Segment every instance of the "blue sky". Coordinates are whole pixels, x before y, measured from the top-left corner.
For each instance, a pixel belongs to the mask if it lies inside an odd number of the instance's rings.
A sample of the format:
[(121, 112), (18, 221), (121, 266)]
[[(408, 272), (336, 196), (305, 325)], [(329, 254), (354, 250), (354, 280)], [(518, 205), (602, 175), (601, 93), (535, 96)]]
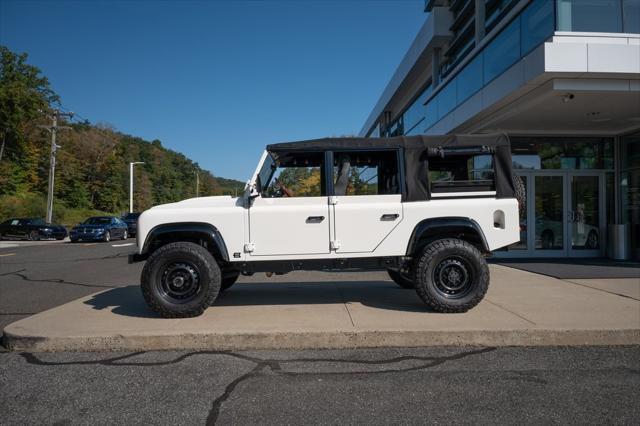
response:
[(0, 42), (15, 51), (28, 53), (30, 63), (40, 67), (62, 99), (63, 106), (94, 122), (108, 123), (120, 131), (148, 139), (160, 139), (165, 146), (183, 153), (218, 176), (247, 180), (264, 146), (269, 143), (329, 136), (357, 134), (388, 81), (425, 19), (423, 0), (359, 1), (107, 1), (20, 1), (0, 0)]

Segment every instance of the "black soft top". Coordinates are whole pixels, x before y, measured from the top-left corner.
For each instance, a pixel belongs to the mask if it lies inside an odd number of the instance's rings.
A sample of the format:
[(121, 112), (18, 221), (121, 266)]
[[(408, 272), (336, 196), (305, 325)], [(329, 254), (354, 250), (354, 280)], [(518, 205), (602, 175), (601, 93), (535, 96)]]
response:
[(514, 190), (510, 144), (508, 136), (504, 134), (482, 134), (484, 135), (404, 136), (388, 138), (370, 138), (356, 137), (326, 138), (303, 141), (272, 144), (267, 146), (268, 151), (278, 156), (288, 153), (299, 152), (359, 149), (373, 150), (378, 149), (395, 149), (402, 148), (404, 152), (405, 185), (402, 195), (403, 201), (421, 201), (430, 199), (430, 191), (427, 179), (428, 175), (428, 157), (447, 155), (447, 151), (454, 151), (466, 148), (479, 148), (481, 152), (490, 153), (494, 155), (496, 198), (514, 198)]

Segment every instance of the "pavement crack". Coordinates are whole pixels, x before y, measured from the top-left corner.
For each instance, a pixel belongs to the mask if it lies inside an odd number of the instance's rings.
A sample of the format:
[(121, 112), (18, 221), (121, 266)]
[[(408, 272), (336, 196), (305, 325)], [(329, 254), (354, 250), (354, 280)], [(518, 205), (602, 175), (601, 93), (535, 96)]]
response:
[(20, 278), (28, 282), (38, 282), (59, 284), (79, 286), (83, 287), (96, 288), (116, 288), (116, 286), (105, 285), (95, 284), (89, 284), (73, 282), (62, 279), (57, 278), (53, 279), (38, 279), (30, 278), (26, 275), (22, 273), (24, 270), (20, 271), (6, 274), (4, 275), (12, 275)]
[[(177, 364), (194, 355), (214, 355), (227, 356), (251, 362), (256, 364), (250, 371), (238, 377), (226, 386), (223, 393), (213, 401), (206, 420), (207, 425), (216, 425), (223, 405), (229, 399), (240, 384), (262, 374), (268, 367), (275, 375), (294, 376), (346, 376), (382, 374), (408, 372), (429, 369), (450, 362), (457, 361), (472, 356), (496, 351), (496, 346), (477, 349), (464, 351), (446, 356), (402, 356), (378, 360), (347, 359), (341, 358), (300, 358), (282, 359), (262, 358), (229, 351), (213, 351), (191, 352), (183, 354), (172, 360), (152, 362), (131, 362), (131, 358), (147, 352), (138, 352), (110, 358), (95, 360), (55, 362), (42, 360), (32, 353), (24, 352), (20, 354), (27, 363), (42, 366), (67, 365), (99, 365), (115, 367), (132, 366), (144, 367)], [(422, 363), (417, 366), (373, 371), (315, 372), (308, 372), (286, 371), (282, 366), (291, 363), (326, 363), (372, 365), (390, 365), (405, 361), (417, 361)]]
[(574, 285), (585, 287), (588, 288), (602, 292), (618, 296), (625, 298), (631, 299), (636, 301), (640, 301), (640, 299), (627, 295), (610, 291), (603, 289), (591, 286), (566, 279), (561, 280), (563, 281)]
[(501, 305), (488, 299), (486, 299), (487, 302), (504, 310), (531, 324), (537, 326), (537, 324), (536, 323), (517, 313), (509, 309), (508, 309)]

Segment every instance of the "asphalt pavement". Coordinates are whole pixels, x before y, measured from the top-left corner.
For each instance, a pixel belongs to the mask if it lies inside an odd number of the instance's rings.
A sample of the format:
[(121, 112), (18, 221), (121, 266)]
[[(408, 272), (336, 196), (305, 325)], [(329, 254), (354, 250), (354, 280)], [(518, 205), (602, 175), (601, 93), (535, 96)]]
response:
[(0, 378), (1, 424), (403, 424), (636, 424), (640, 411), (637, 396), (640, 391), (640, 353), (637, 347), (401, 348), (310, 351), (197, 352), (99, 353), (0, 353)]
[(0, 332), (7, 325), (15, 321), (101, 290), (129, 285), (138, 284), (142, 264), (127, 264), (127, 255), (135, 249), (135, 238), (122, 241), (117, 240), (109, 243), (71, 243), (67, 241), (43, 241), (37, 242), (15, 241), (0, 241)]

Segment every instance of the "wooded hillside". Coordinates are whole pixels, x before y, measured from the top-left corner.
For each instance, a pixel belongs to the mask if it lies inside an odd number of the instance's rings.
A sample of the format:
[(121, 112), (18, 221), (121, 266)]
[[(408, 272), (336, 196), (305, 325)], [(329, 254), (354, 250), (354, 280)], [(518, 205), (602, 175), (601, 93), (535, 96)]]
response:
[[(135, 166), (135, 183), (134, 204), (137, 211), (154, 205), (194, 197), (196, 189), (196, 171), (199, 176), (199, 196), (233, 194), (243, 190), (244, 182), (216, 177), (180, 153), (164, 148), (159, 140), (149, 141), (121, 133), (107, 126), (73, 120), (57, 124), (71, 126), (72, 129), (59, 131), (55, 190), (54, 220), (65, 222), (75, 221), (76, 217), (98, 211), (118, 214), (128, 209), (129, 161), (142, 161), (146, 164)], [(1, 56), (0, 73), (0, 136), (4, 146), (0, 159), (0, 220), (10, 216), (44, 216), (49, 167), (50, 133), (38, 126), (50, 124), (54, 108), (60, 108), (60, 99), (37, 67), (27, 64), (27, 54), (16, 54), (0, 45)]]

